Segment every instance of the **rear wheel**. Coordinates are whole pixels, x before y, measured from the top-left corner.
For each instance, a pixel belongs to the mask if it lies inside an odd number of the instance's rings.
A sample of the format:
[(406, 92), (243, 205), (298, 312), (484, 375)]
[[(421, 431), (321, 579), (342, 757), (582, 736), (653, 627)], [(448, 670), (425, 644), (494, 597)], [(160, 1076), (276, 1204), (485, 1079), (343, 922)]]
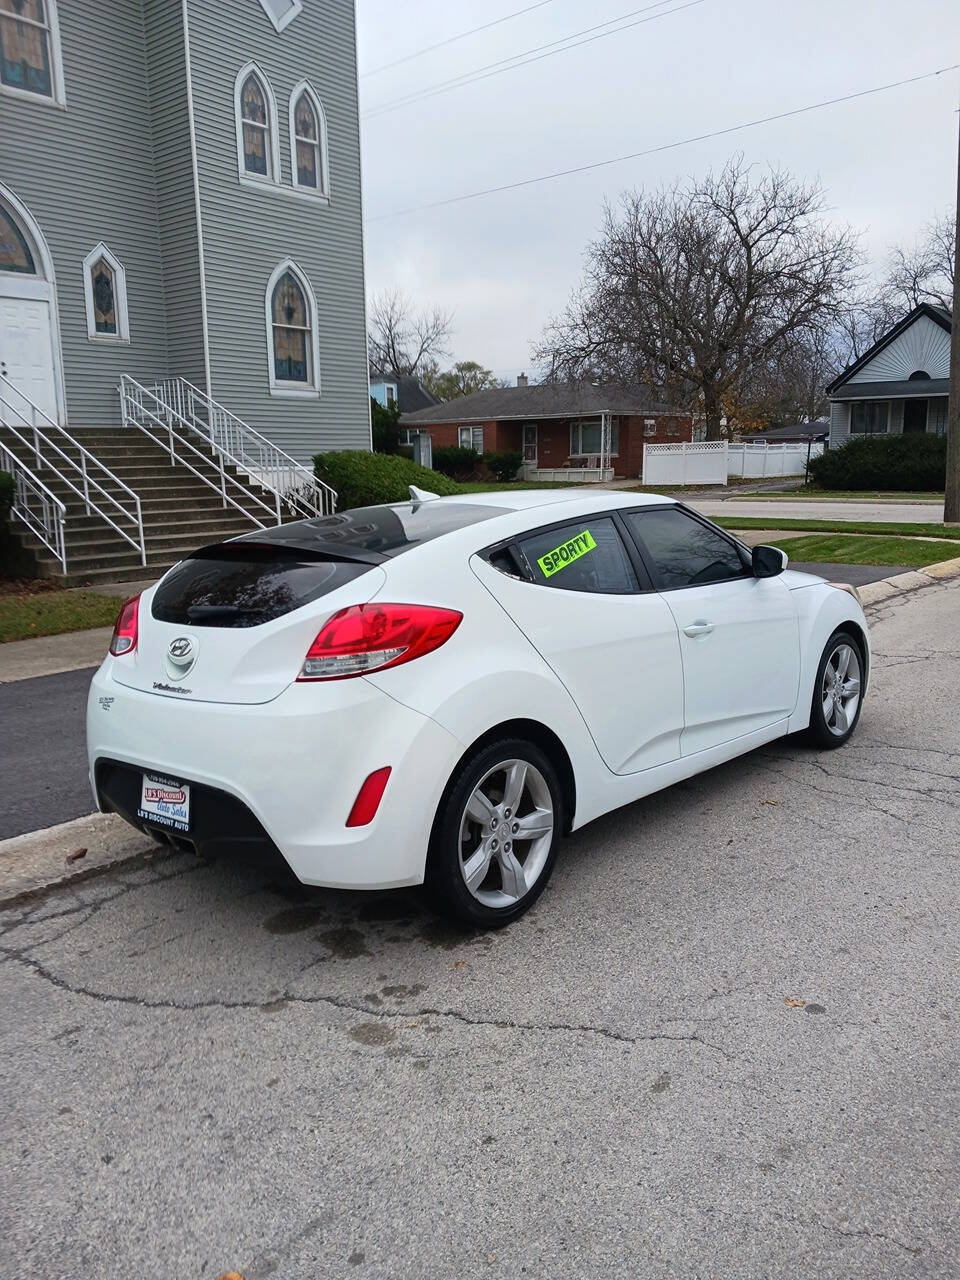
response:
[(822, 748), (831, 749), (843, 745), (852, 734), (858, 722), (862, 704), (864, 657), (859, 642), (848, 632), (839, 629), (828, 640), (820, 661), (813, 694), (809, 735), (814, 744)]
[(499, 928), (520, 916), (540, 897), (552, 870), (562, 823), (562, 797), (556, 772), (549, 758), (535, 744), (519, 739), (505, 739), (482, 748), (466, 760), (446, 790), (435, 819), (424, 882), (431, 901), (441, 912), (478, 927)]

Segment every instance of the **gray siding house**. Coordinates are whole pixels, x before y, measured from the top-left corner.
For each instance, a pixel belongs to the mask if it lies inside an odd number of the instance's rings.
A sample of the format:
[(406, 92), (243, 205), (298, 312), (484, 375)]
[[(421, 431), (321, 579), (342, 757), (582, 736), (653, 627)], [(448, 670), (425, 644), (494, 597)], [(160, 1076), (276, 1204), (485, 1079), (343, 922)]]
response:
[(121, 425), (118, 383), (124, 373), (148, 386), (183, 377), (301, 462), (320, 449), (370, 447), (365, 319), (354, 0), (60, 0), (0, 0), (0, 375), (54, 419), (71, 428)]
[(856, 434), (945, 433), (950, 372), (951, 314), (936, 306), (921, 304), (906, 316), (826, 388), (830, 406), (830, 445), (834, 447)]

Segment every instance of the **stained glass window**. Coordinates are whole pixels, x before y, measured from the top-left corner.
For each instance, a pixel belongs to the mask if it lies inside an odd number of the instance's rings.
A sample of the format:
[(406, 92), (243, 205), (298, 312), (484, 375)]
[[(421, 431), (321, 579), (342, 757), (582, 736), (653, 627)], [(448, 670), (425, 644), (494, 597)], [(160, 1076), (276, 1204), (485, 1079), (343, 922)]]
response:
[(92, 267), (92, 293), (94, 309), (95, 332), (102, 334), (116, 335), (118, 331), (115, 294), (114, 271), (104, 258), (100, 258)]
[(303, 92), (295, 105), (294, 126), (296, 145), (297, 183), (302, 186), (318, 189), (321, 185), (321, 163), (318, 120), (312, 103), (307, 93)]
[(302, 288), (292, 273), (288, 271), (281, 276), (274, 289), (271, 306), (273, 326), (274, 368), (275, 379), (279, 382), (310, 383), (309, 349), (310, 329), (309, 309)]
[(14, 272), (33, 275), (37, 274), (35, 264), (27, 242), (21, 230), (6, 211), (0, 208), (0, 271)]
[(54, 96), (51, 65), (51, 32), (44, 0), (0, 0), (0, 83), (12, 88), (48, 97)]
[(241, 110), (243, 137), (244, 167), (247, 172), (269, 177), (268, 142), (269, 124), (267, 102), (263, 88), (255, 75), (251, 73), (244, 82), (241, 92)]

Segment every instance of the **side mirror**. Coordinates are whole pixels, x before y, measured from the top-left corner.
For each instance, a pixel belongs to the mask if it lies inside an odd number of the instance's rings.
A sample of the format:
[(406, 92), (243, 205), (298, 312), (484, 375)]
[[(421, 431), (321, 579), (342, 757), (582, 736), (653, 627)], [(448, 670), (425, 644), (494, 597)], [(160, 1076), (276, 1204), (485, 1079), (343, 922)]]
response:
[(754, 576), (758, 578), (765, 578), (779, 575), (786, 569), (788, 562), (788, 555), (779, 548), (767, 545), (758, 545), (753, 548), (752, 555), (752, 568)]

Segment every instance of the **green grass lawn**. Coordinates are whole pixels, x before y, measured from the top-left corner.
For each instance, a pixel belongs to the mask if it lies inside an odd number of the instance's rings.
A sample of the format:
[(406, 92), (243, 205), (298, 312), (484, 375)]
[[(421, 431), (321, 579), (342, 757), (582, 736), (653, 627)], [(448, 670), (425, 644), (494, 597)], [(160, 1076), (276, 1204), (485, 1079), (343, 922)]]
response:
[(28, 594), (0, 594), (0, 643), (113, 625), (123, 601), (121, 597), (110, 597), (83, 590), (63, 590)]
[(813, 536), (784, 539), (782, 545), (792, 563), (819, 562), (900, 566), (906, 568), (918, 568), (960, 556), (960, 542), (932, 542), (900, 537), (868, 537), (849, 535), (845, 536)]
[(943, 502), (944, 492), (849, 491), (821, 490), (808, 486), (800, 489), (769, 490), (761, 493), (735, 495), (739, 500), (750, 501), (781, 501), (785, 498), (822, 501), (839, 500), (847, 500), (903, 502), (918, 501)]
[(732, 516), (712, 517), (713, 522), (725, 528), (736, 530), (767, 529), (849, 534), (875, 534), (887, 536), (956, 538), (959, 532), (940, 523), (902, 523), (839, 521), (795, 518), (782, 518), (772, 515), (769, 519), (758, 517), (740, 518)]

